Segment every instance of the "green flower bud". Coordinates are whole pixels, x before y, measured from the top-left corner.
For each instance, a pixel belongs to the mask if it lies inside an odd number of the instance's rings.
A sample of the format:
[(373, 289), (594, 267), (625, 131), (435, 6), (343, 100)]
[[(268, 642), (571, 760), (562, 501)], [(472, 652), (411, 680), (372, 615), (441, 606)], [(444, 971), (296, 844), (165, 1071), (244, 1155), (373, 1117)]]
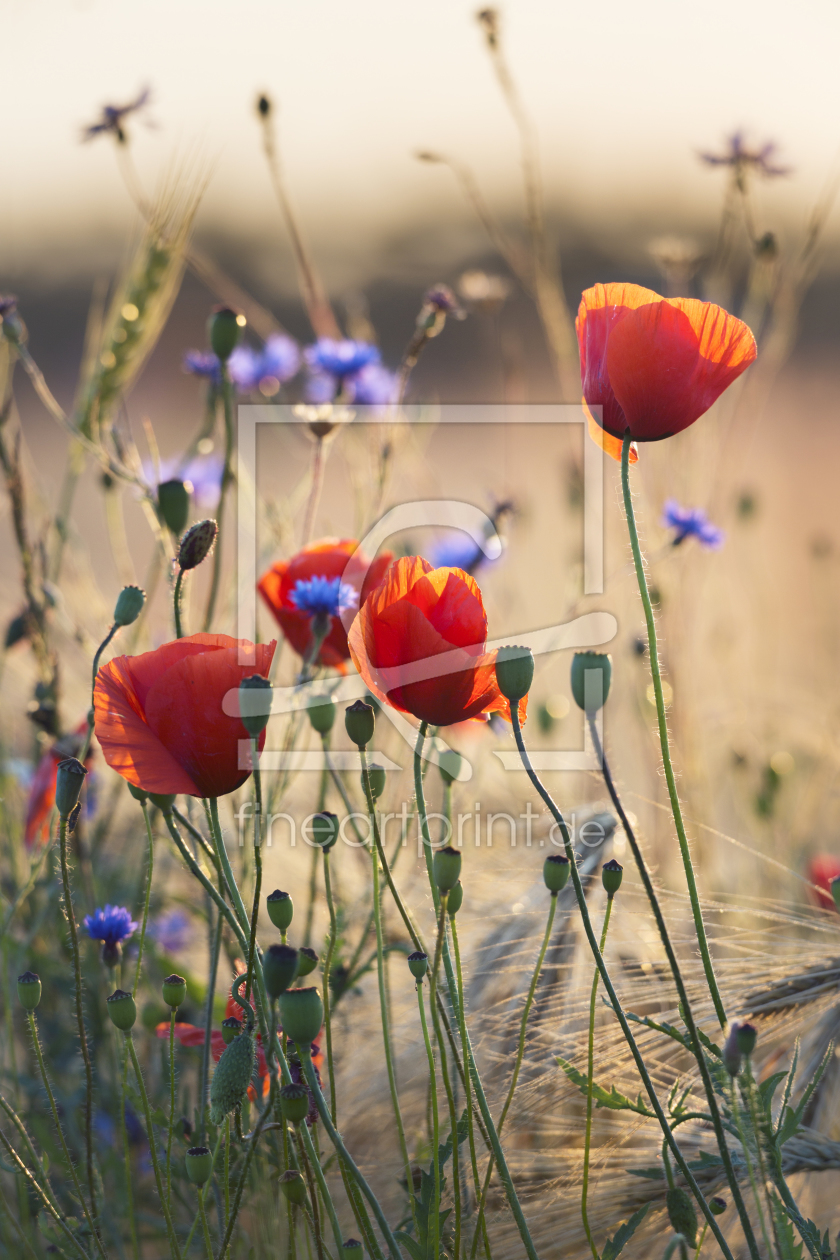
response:
[(224, 1042), (227, 1047), (242, 1032), (242, 1021), (234, 1016), (231, 1016), (222, 1021), (221, 1029)]
[(106, 999), (107, 1010), (112, 1023), (119, 1029), (127, 1033), (133, 1027), (137, 1015), (135, 1002), (131, 993), (118, 989)]
[(17, 988), (18, 996), (22, 1006), (28, 1011), (33, 1011), (38, 1007), (41, 997), (42, 988), (39, 976), (31, 971), (27, 971), (17, 978)]
[(179, 537), (185, 529), (189, 518), (190, 500), (190, 492), (185, 482), (179, 479), (173, 479), (158, 485), (158, 507), (160, 515), (167, 527), (174, 536)]
[(751, 1023), (740, 1023), (735, 1025), (735, 1035), (738, 1048), (741, 1054), (748, 1058), (754, 1051), (757, 1040), (757, 1030)]
[(269, 721), (273, 688), (268, 679), (258, 674), (242, 680), (239, 687), (239, 707), (241, 721), (252, 738), (257, 738), (265, 729)]
[(146, 596), (144, 591), (136, 585), (128, 585), (123, 588), (118, 595), (114, 611), (114, 623), (121, 627), (129, 626), (137, 620), (143, 608)]
[(339, 832), (339, 821), (336, 814), (324, 811), (313, 816), (311, 822), (312, 841), (318, 845), (326, 852), (330, 851), (337, 841)]
[[(372, 763), (368, 768), (368, 777), (371, 795), (374, 801), (378, 800), (384, 791), (386, 784), (386, 771), (380, 766)], [(363, 793), (365, 790), (365, 776), (363, 772), (361, 778)]]
[(55, 798), (55, 805), (61, 819), (66, 820), (79, 800), (87, 770), (78, 759), (71, 757), (59, 762), (57, 766)]
[(174, 794), (169, 794), (149, 793), (149, 799), (156, 808), (157, 808), (166, 816), (171, 813), (176, 797)]
[(319, 990), (314, 987), (286, 989), (279, 999), (280, 1016), (283, 1032), (299, 1047), (307, 1047), (318, 1037), (323, 1021), (323, 1004)]
[(186, 1000), (187, 991), (186, 978), (174, 973), (164, 979), (162, 987), (162, 995), (164, 1000), (172, 1009), (176, 1009)]
[(623, 867), (615, 859), (611, 859), (602, 866), (602, 881), (604, 888), (607, 893), (609, 898), (612, 899), (619, 889), (621, 885), (623, 874)]
[(460, 909), (463, 901), (463, 888), (460, 879), (450, 891), (447, 903), (447, 911), (450, 917), (454, 917)]
[(301, 1206), (305, 1203), (307, 1194), (305, 1181), (301, 1173), (294, 1169), (289, 1169), (280, 1176), (279, 1186), (286, 1199), (297, 1206)]
[(355, 1256), (362, 1256), (362, 1243), (358, 1240), (354, 1238), (348, 1238), (342, 1245), (342, 1250), (345, 1250), (351, 1253)]
[(274, 926), (285, 933), (291, 924), (293, 917), (294, 909), (292, 899), (289, 893), (276, 889), (267, 898), (266, 904), (269, 916)]
[(691, 1248), (696, 1247), (697, 1217), (693, 1202), (686, 1190), (681, 1187), (673, 1187), (667, 1191), (666, 1204), (669, 1220), (673, 1229), (684, 1236)]
[(407, 961), (412, 975), (417, 981), (422, 980), (426, 973), (428, 968), (428, 956), (424, 953), (420, 951), (415, 951), (408, 955)]
[(245, 316), (229, 307), (217, 306), (212, 311), (208, 321), (208, 337), (212, 351), (224, 364), (241, 340), (246, 321)]
[(436, 885), (441, 892), (449, 892), (459, 880), (462, 861), (461, 853), (450, 845), (436, 851), (433, 858), (433, 873)]
[(314, 696), (310, 701), (307, 709), (308, 717), (313, 728), (319, 735), (327, 735), (333, 727), (337, 710), (337, 706), (333, 696)]
[(272, 944), (263, 956), (262, 964), (266, 989), (270, 997), (277, 998), (287, 989), (297, 974), (298, 958), (298, 951), (289, 945), (283, 944)]
[(440, 775), (445, 785), (449, 786), (458, 779), (464, 760), (460, 753), (452, 749), (447, 749), (440, 754), (438, 766)]
[(309, 1093), (304, 1085), (297, 1083), (291, 1083), (279, 1089), (279, 1096), (281, 1111), (287, 1122), (298, 1125), (304, 1121), (309, 1111)]
[(495, 664), (496, 679), (501, 693), (512, 703), (517, 704), (529, 691), (533, 681), (535, 667), (533, 653), (529, 647), (513, 646), (506, 646), (498, 649)]
[(314, 949), (307, 947), (301, 947), (298, 951), (296, 978), (304, 977), (308, 975), (318, 966), (319, 960), (318, 956)]
[(736, 1077), (740, 1071), (742, 1064), (742, 1053), (739, 1047), (737, 1032), (740, 1026), (736, 1021), (731, 1026), (722, 1050), (722, 1058), (724, 1066), (731, 1077)]
[(207, 519), (194, 525), (184, 534), (179, 547), (178, 560), (180, 568), (185, 571), (192, 570), (202, 563), (210, 552), (216, 539), (218, 529), (216, 521), (212, 519)]
[(345, 709), (345, 726), (347, 734), (351, 741), (361, 748), (365, 748), (373, 738), (375, 721), (374, 707), (359, 700)]
[(609, 693), (611, 678), (612, 664), (610, 655), (589, 651), (574, 653), (571, 669), (571, 686), (573, 697), (578, 707), (591, 716), (598, 712), (605, 703)]
[(727, 1205), (726, 1200), (719, 1196), (716, 1196), (708, 1200), (708, 1205), (713, 1215), (716, 1216), (722, 1215), (726, 1211)]
[(213, 1159), (211, 1150), (206, 1145), (189, 1148), (185, 1157), (185, 1167), (189, 1179), (194, 1185), (202, 1186), (208, 1181), (212, 1171)]
[(213, 1124), (217, 1125), (241, 1103), (246, 1094), (255, 1065), (255, 1048), (252, 1035), (246, 1029), (225, 1048), (217, 1065), (212, 1079), (210, 1093), (210, 1117)]
[(131, 783), (127, 783), (128, 790), (132, 798), (143, 804), (148, 800), (148, 794), (141, 788), (137, 787)]
[(546, 857), (543, 868), (543, 876), (546, 887), (553, 895), (557, 895), (567, 884), (571, 868), (569, 859), (559, 854), (551, 854)]

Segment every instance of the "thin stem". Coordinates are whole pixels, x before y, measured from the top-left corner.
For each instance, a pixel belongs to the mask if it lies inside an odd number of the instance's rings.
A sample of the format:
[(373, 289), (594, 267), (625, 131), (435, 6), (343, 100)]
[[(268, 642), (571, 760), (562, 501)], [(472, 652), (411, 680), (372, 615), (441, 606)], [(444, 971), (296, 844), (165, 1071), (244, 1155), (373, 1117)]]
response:
[(207, 1256), (207, 1260), (214, 1260), (214, 1253), (203, 1198), (199, 1193), (198, 1200), (198, 1206)]
[(318, 1206), (316, 1186), (314, 1180), (311, 1165), (304, 1148), (301, 1143), (300, 1153), (306, 1179), (309, 1190), (310, 1200), (312, 1207), (312, 1222), (315, 1245), (318, 1260), (324, 1260), (324, 1249), (321, 1232), (320, 1215)]
[(184, 638), (182, 622), (182, 604), (184, 569), (179, 569), (175, 584), (173, 596), (173, 604), (175, 631), (176, 639)]
[(158, 1158), (149, 1100), (130, 1030), (125, 1034), (143, 1106), (151, 1157), (158, 1193), (161, 1203), (172, 1253), (176, 1260), (180, 1260), (181, 1254), (168, 1203), (165, 1196)]
[[(420, 1018), (429, 1071), (430, 1091), (430, 1101), (432, 1121), (432, 1156), (434, 1172), (434, 1206), (430, 1255), (438, 1256), (439, 1232), (439, 1217), (441, 1194), (439, 1147), (439, 1122), (435, 1062), (426, 1019), (422, 980), (416, 986)], [(409, 1181), (409, 1194), (414, 1198), (412, 1183)], [(453, 1150), (457, 1136), (453, 1134)]]
[(224, 1133), (224, 1174), (223, 1178), (224, 1186), (224, 1226), (226, 1230), (230, 1219), (230, 1162), (231, 1128), (230, 1114), (225, 1116)]
[(657, 644), (656, 626), (648, 588), (635, 519), (629, 479), (629, 455), (632, 438), (628, 430), (623, 439), (621, 470), (624, 505), (639, 590), (644, 610), (648, 639), (651, 672), (655, 696), (662, 758), (672, 811), (684, 868), (700, 951), (709, 989), (720, 1025), (723, 1029), (728, 1021), (718, 987), (706, 935), (691, 856), (685, 830), (672, 762)]
[(262, 799), (258, 739), (251, 738), (251, 754), (255, 792), (254, 825), (254, 853), (255, 869), (254, 892), (250, 923), (250, 931), (247, 961), (247, 972), (245, 1000), (249, 1002), (253, 976), (257, 928), (262, 882), (261, 822), (262, 816)]
[(207, 810), (215, 849), (232, 904), (243, 931), (250, 931), (250, 920), (235, 878), (225, 845), (218, 813), (218, 803), (216, 797), (205, 798), (204, 803)]
[(741, 1143), (748, 1176), (760, 1224), (761, 1230), (768, 1256), (772, 1256), (772, 1250), (769, 1238), (759, 1190), (747, 1137), (744, 1130), (737, 1094), (737, 1085), (734, 1076), (731, 1080), (731, 1100), (732, 1110)]
[(130, 1155), (130, 1147), (126, 1119), (127, 1082), (129, 1055), (126, 1047), (123, 1046), (122, 1083), (120, 1101), (121, 1111), (120, 1118), (123, 1143), (126, 1195), (134, 1260), (140, 1260), (140, 1252), (134, 1201), (133, 1178), (133, 1172)]
[[(463, 978), (456, 920), (451, 918), (451, 929), (457, 981), (458, 1019), (462, 1050), (465, 1062), (467, 1061), (467, 1035), (465, 1017), (465, 1004)], [(468, 1136), (472, 1171), (475, 1192), (478, 1197), (480, 1183), (474, 1130), (472, 1090), (468, 1076), (464, 1083), (468, 1123)], [(479, 1234), (481, 1235), (487, 1260), (492, 1260), (484, 1212), (480, 1210), (470, 1251), (471, 1258), (476, 1256)], [(484, 1204), (484, 1197), (482, 1193), (480, 1209)]]
[(82, 1244), (73, 1233), (61, 1212), (55, 1205), (51, 1196), (42, 1187), (34, 1175), (26, 1166), (4, 1133), (0, 1129), (0, 1143), (11, 1161), (15, 1164), (18, 1172), (24, 1179), (31, 1190), (39, 1199), (71, 1243), (85, 1260), (89, 1260), (88, 1254)]
[[(303, 937), (303, 946), (309, 946), (311, 942), (315, 902), (317, 895), (317, 875), (319, 859), (318, 847), (314, 846), (312, 853), (308, 891), (308, 898)], [(326, 764), (321, 773), (316, 814), (324, 811), (326, 803), (326, 794), (329, 777), (329, 773)], [(329, 746), (329, 734), (321, 736), (323, 751), (327, 753)], [(324, 982), (325, 989), (327, 981), (325, 977)]]
[(322, 491), (325, 465), (325, 453), (324, 438), (316, 435), (312, 456), (310, 489), (304, 517), (301, 540), (301, 547), (306, 547), (311, 538)]
[[(596, 968), (592, 984), (590, 1002), (588, 1036), (587, 1085), (587, 1096), (583, 1172), (581, 1196), (581, 1215), (584, 1228), (594, 1260), (601, 1260), (593, 1238), (588, 1216), (587, 1206), (590, 1160), (593, 1100), (594, 1062), (594, 1036), (597, 994), (599, 979), (599, 974)], [(599, 947), (602, 955), (606, 942), (613, 903), (613, 898), (608, 896), (607, 907)]]
[[(183, 822), (183, 817), (176, 811), (163, 815), (169, 832), (191, 874), (197, 879), (216, 906), (219, 912), (235, 935), (244, 956), (247, 952), (247, 939), (232, 911), (218, 891), (200, 868), (187, 848), (174, 823), (175, 815)], [(213, 857), (218, 871), (218, 860), (214, 852)]]
[(139, 940), (137, 963), (132, 992), (132, 996), (136, 998), (141, 975), (144, 948), (148, 922), (154, 865), (154, 839), (148, 809), (147, 800), (141, 802), (149, 848), (148, 871), (147, 875), (143, 915)]
[[(203, 1204), (208, 1190), (211, 1184), (221, 1146), (223, 1130), (220, 1129), (217, 1138), (216, 1145), (213, 1152), (210, 1177), (200, 1189), (198, 1197), (201, 1205)], [(183, 1249), (185, 1256), (189, 1256), (193, 1237), (200, 1220), (200, 1212), (197, 1212), (194, 1219)]]
[(220, 953), (222, 940), (223, 918), (221, 914), (217, 914), (215, 929), (212, 939), (204, 1024), (205, 1037), (203, 1046), (200, 1083), (200, 1137), (203, 1142), (206, 1126), (206, 1115), (209, 1102), (210, 1078), (210, 1065), (214, 1002)]
[(211, 584), (202, 630), (207, 633), (212, 625), (220, 585), (222, 561), (223, 523), (228, 490), (233, 480), (233, 453), (235, 436), (233, 414), (233, 389), (226, 363), (221, 363), (222, 380), (221, 389), (223, 405), (225, 436), (225, 448), (224, 459), (217, 510), (217, 534), (215, 543)]
[(169, 1073), (170, 1095), (170, 1107), (167, 1137), (166, 1160), (166, 1184), (167, 1202), (171, 1205), (171, 1157), (173, 1137), (176, 1096), (175, 1063), (175, 1026), (177, 1014), (174, 1007), (170, 1014), (169, 1045)]
[(337, 920), (331, 882), (330, 867), (330, 855), (328, 849), (323, 849), (323, 857), (325, 892), (330, 922), (328, 941), (322, 971), (325, 1035), (328, 1076), (330, 1087), (330, 1103), (332, 1119), (336, 1122), (337, 1106), (332, 1037), (331, 997), (329, 984), (332, 958), (337, 937)]
[(99, 646), (93, 659), (92, 668), (91, 697), (91, 705), (89, 709), (85, 739), (78, 759), (84, 764), (89, 751), (95, 724), (94, 695), (96, 679), (102, 654), (113, 639), (119, 629), (119, 625), (115, 622), (110, 628), (106, 636)]
[[(462, 1209), (460, 1187), (460, 1159), (457, 1118), (454, 1096), (449, 1075), (446, 1051), (438, 1010), (437, 973), (441, 949), (441, 942), (446, 940), (446, 908), (448, 897), (448, 892), (440, 897), (440, 912), (435, 960), (430, 980), (431, 1011), (440, 1058), (441, 1073), (449, 1111), (452, 1142), (453, 1180), (453, 1195), (455, 1211), (455, 1225), (453, 1243), (453, 1256), (458, 1257), (460, 1253), (461, 1225)], [(433, 1156), (436, 1161), (439, 1157), (436, 1147)], [(437, 1198), (435, 1208), (439, 1211), (440, 1204)]]

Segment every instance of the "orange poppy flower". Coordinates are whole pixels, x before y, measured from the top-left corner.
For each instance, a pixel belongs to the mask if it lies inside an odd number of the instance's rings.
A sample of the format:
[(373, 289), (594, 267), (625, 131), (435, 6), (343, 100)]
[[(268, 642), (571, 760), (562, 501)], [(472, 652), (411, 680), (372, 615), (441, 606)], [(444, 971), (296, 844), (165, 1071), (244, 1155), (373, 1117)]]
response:
[(598, 284), (583, 293), (576, 322), (580, 352), (583, 393), (587, 404), (602, 406), (601, 429), (621, 441), (628, 429), (635, 441), (654, 441), (674, 435), (694, 423), (756, 358), (756, 342), (747, 325), (714, 304), (683, 298), (666, 299), (652, 291), (633, 284)]
[[(370, 564), (360, 590), (359, 576), (367, 567), (368, 561), (358, 550), (359, 544), (356, 540), (327, 538), (309, 545), (288, 560), (277, 561), (259, 580), (257, 589), (275, 617), (291, 647), (303, 658), (312, 646), (312, 615), (296, 605), (292, 597), (299, 583), (309, 583), (318, 578), (349, 585), (361, 604), (382, 579), (393, 558), (393, 552), (383, 552)], [(350, 656), (345, 628), (339, 616), (334, 615), (319, 652), (317, 664), (342, 669)], [(346, 569), (351, 557), (355, 557), (350, 571)]]
[[(94, 693), (95, 731), (107, 763), (131, 784), (149, 792), (214, 797), (231, 793), (247, 779), (250, 771), (239, 767), (239, 741), (249, 738), (240, 718), (226, 716), (222, 707), (224, 696), (255, 672), (267, 676), (277, 642), (255, 645), (223, 635), (198, 634), (168, 643), (154, 651), (133, 657), (117, 656), (98, 671)], [(252, 664), (239, 665), (239, 653), (245, 649), (252, 657)]]
[[(417, 556), (401, 558), (392, 564), (382, 582), (367, 599), (349, 631), (349, 645), (354, 664), (373, 693), (396, 708), (438, 727), (497, 712), (510, 720), (509, 704), (498, 689), (495, 673), (495, 652), (486, 653), (487, 619), (479, 587), (473, 578), (458, 568), (436, 568)], [(525, 711), (524, 700), (520, 705), (522, 718)]]

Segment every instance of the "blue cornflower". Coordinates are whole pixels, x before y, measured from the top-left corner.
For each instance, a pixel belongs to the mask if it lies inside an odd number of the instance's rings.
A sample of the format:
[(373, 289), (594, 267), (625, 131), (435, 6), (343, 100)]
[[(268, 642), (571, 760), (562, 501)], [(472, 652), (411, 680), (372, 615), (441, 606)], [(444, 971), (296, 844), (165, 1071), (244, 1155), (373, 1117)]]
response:
[(228, 369), (231, 379), (243, 393), (250, 393), (258, 389), (269, 398), (278, 391), (279, 386), (296, 375), (301, 365), (301, 355), (297, 343), (286, 334), (271, 334), (261, 351), (257, 351), (243, 344), (235, 348), (228, 361)]
[(149, 927), (149, 932), (164, 952), (173, 954), (183, 951), (189, 943), (191, 922), (188, 915), (180, 909), (172, 909), (161, 914)]
[(320, 338), (315, 344), (306, 348), (304, 352), (306, 363), (313, 372), (324, 372), (336, 377), (341, 381), (357, 373), (369, 365), (380, 363), (381, 357), (379, 349), (371, 343), (349, 339), (337, 340), (330, 338)]
[(396, 402), (398, 387), (398, 376), (380, 364), (373, 363), (366, 366), (353, 376), (350, 382), (350, 401), (363, 405), (380, 406)]
[(127, 908), (106, 904), (104, 910), (97, 908), (93, 915), (86, 916), (83, 923), (91, 939), (102, 941), (102, 960), (107, 966), (115, 967), (120, 960), (122, 951), (122, 942), (132, 935), (139, 925), (133, 921)]
[(728, 138), (726, 151), (720, 155), (704, 152), (699, 154), (702, 161), (711, 166), (727, 166), (739, 172), (750, 167), (765, 177), (776, 177), (790, 175), (790, 168), (778, 165), (775, 158), (778, 147), (776, 143), (771, 141), (756, 149), (747, 147), (743, 131), (738, 131)]
[(89, 140), (101, 134), (113, 133), (120, 144), (124, 142), (126, 138), (123, 122), (127, 116), (140, 110), (148, 103), (150, 92), (146, 87), (133, 102), (120, 106), (114, 105), (107, 105), (103, 106), (100, 119), (94, 124), (85, 128), (82, 136), (83, 140)]
[(470, 535), (463, 531), (452, 529), (434, 541), (429, 548), (429, 559), (435, 568), (447, 567), (460, 569), (472, 575), (486, 558), (484, 553)]
[(687, 538), (694, 537), (707, 549), (720, 549), (725, 539), (725, 533), (711, 523), (703, 510), (699, 508), (689, 509), (683, 508), (673, 499), (668, 499), (664, 505), (661, 523), (665, 527), (676, 531), (671, 545), (677, 546)]
[(337, 577), (316, 576), (308, 580), (299, 580), (292, 589), (289, 595), (290, 600), (298, 610), (314, 618), (330, 616), (337, 617), (346, 609), (353, 608), (358, 604), (358, 594), (354, 588)]
[(217, 356), (211, 352), (206, 352), (195, 350), (190, 350), (183, 357), (183, 370), (188, 373), (211, 380), (216, 386), (221, 386), (221, 365)]
[(15, 314), (18, 300), (16, 296), (8, 294), (6, 295), (0, 294), (0, 321), (6, 314)]

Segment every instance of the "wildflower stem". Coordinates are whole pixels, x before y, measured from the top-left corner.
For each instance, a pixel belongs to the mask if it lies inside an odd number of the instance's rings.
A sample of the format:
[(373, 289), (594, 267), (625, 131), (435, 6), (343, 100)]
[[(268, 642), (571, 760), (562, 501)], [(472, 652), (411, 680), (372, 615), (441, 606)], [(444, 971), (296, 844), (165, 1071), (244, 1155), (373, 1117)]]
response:
[(171, 1208), (171, 1157), (173, 1137), (176, 1096), (175, 1071), (175, 1035), (176, 1009), (172, 1008), (170, 1015), (169, 1042), (169, 1067), (170, 1107), (167, 1137), (166, 1160), (166, 1186), (167, 1200)]
[(229, 860), (220, 824), (217, 798), (211, 797), (204, 800), (216, 852), (231, 902), (243, 932), (250, 932), (250, 921)]
[(225, 438), (225, 450), (217, 510), (217, 534), (213, 556), (213, 564), (211, 584), (204, 619), (203, 630), (206, 634), (212, 625), (220, 584), (222, 560), (223, 522), (228, 491), (233, 479), (233, 454), (235, 438), (233, 412), (233, 389), (226, 363), (221, 363), (221, 391), (223, 406)]
[(91, 699), (91, 705), (88, 713), (87, 728), (83, 745), (79, 755), (79, 759), (83, 765), (89, 752), (94, 728), (95, 713), (94, 706), (94, 690), (100, 662), (103, 653), (114, 637), (119, 629), (119, 625), (115, 622), (110, 628), (106, 636), (99, 646), (94, 656), (92, 666)]
[[(588, 1035), (587, 1096), (582, 1187), (581, 1194), (581, 1215), (584, 1228), (594, 1260), (600, 1260), (600, 1256), (592, 1235), (587, 1209), (593, 1102), (594, 1056), (594, 1036), (597, 993), (599, 981), (599, 974), (596, 968), (592, 984), (590, 1001)], [(599, 946), (600, 951), (603, 955), (607, 937), (613, 903), (613, 897), (608, 897), (607, 906)]]
[(330, 923), (327, 947), (322, 972), (325, 1034), (328, 1075), (330, 1086), (330, 1103), (332, 1119), (336, 1123), (337, 1107), (332, 1038), (331, 996), (329, 987), (331, 963), (337, 937), (337, 919), (331, 883), (329, 850), (323, 849), (323, 856), (325, 891)]
[[(430, 1004), (440, 1060), (441, 1073), (449, 1111), (452, 1146), (453, 1176), (453, 1195), (455, 1211), (455, 1224), (453, 1242), (453, 1256), (457, 1258), (460, 1254), (461, 1224), (462, 1209), (460, 1187), (460, 1169), (457, 1115), (447, 1062), (446, 1048), (440, 1023), (438, 1006), (437, 978), (442, 944), (446, 938), (446, 908), (448, 900), (448, 892), (441, 896), (435, 959), (430, 979)], [(436, 1143), (432, 1157), (437, 1161), (440, 1157)], [(436, 1211), (440, 1209), (439, 1186), (436, 1201)]]
[[(439, 1124), (435, 1062), (426, 1019), (422, 979), (416, 985), (420, 1018), (429, 1071), (431, 1115), (432, 1119), (432, 1156), (434, 1175), (434, 1207), (431, 1228), (431, 1256), (437, 1256), (439, 1245), (439, 1217), (441, 1193), (440, 1161), (439, 1156)], [(413, 1183), (409, 1180), (408, 1187), (410, 1196), (414, 1201)]]
[[(736, 1080), (733, 1076), (731, 1080), (731, 1100), (732, 1110), (743, 1152), (749, 1180), (768, 1257), (773, 1255), (769, 1238), (758, 1185), (747, 1137), (744, 1129), (738, 1097), (738, 1093)], [(759, 1137), (756, 1132), (756, 1143)]]
[[(311, 941), (315, 903), (317, 895), (317, 876), (319, 857), (317, 845), (312, 852), (308, 893), (308, 899), (303, 936), (303, 946), (309, 946)], [(324, 811), (326, 803), (326, 795), (329, 778), (329, 772), (325, 763), (321, 773), (316, 814)], [(325, 755), (329, 752), (329, 734), (321, 736), (322, 745)], [(326, 990), (327, 981), (324, 977), (324, 984)]]
[(694, 1260), (699, 1260), (700, 1253), (705, 1239), (708, 1228), (708, 1223), (705, 1222), (702, 1229), (696, 1249)]
[(207, 1260), (214, 1260), (214, 1256), (213, 1247), (208, 1224), (206, 1212), (202, 1195), (198, 1194), (198, 1202), (199, 1214), (201, 1222), (207, 1256)]
[(67, 847), (68, 817), (61, 817), (59, 824), (59, 841), (65, 912), (69, 928), (74, 970), (76, 1016), (80, 1043), (85, 1070), (86, 1087), (85, 1100), (85, 1133), (87, 1164), (87, 1174), (92, 1218), (97, 1218), (93, 1149), (92, 1113), (93, 1091), (93, 1072), (84, 1019), (81, 965), (77, 928), (72, 900)]
[(206, 1114), (209, 1101), (211, 1045), (214, 1001), (219, 960), (222, 940), (223, 920), (221, 913), (217, 913), (216, 922), (210, 945), (210, 961), (205, 1010), (204, 1028), (205, 1034), (202, 1055), (200, 1086), (200, 1141), (204, 1140), (206, 1125)]
[(623, 439), (621, 468), (624, 504), (635, 569), (646, 622), (652, 680), (655, 694), (662, 759), (678, 841), (682, 857), (699, 946), (709, 990), (721, 1028), (725, 1027), (727, 1022), (726, 1012), (719, 992), (705, 930), (690, 851), (684, 825), (672, 762), (657, 645), (656, 627), (636, 525), (629, 479), (629, 458), (631, 439), (629, 429)]
[(123, 1144), (124, 1167), (125, 1175), (127, 1207), (131, 1234), (133, 1260), (140, 1260), (140, 1251), (134, 1202), (133, 1179), (126, 1116), (128, 1067), (129, 1057), (126, 1046), (124, 1046), (122, 1060), (122, 1075), (120, 1105), (121, 1109), (120, 1121)]
[[(201, 1206), (203, 1204), (208, 1188), (211, 1184), (222, 1142), (222, 1130), (220, 1129), (218, 1135), (216, 1145), (213, 1152), (210, 1176), (207, 1181), (200, 1189), (198, 1197)], [(196, 1215), (185, 1243), (183, 1251), (185, 1256), (189, 1256), (193, 1237), (200, 1220), (200, 1210)]]
[[(576, 861), (576, 856), (569, 832), (563, 815), (533, 769), (524, 744), (517, 707), (512, 705), (511, 712), (513, 731), (522, 763), (534, 787), (550, 811), (561, 831), (585, 933), (603, 983), (666, 1141), (671, 1150), (680, 1169), (727, 1260), (733, 1260), (732, 1253), (697, 1183), (676, 1142), (637, 1044), (609, 976), (594, 933)], [(760, 1260), (757, 1250), (753, 1251), (756, 1242), (752, 1237), (751, 1260)]]
[(224, 1133), (224, 1173), (223, 1177), (224, 1195), (224, 1225), (226, 1230), (230, 1219), (230, 1156), (231, 1132), (230, 1113), (225, 1116)]
[[(0, 1129), (0, 1142), (8, 1157), (16, 1167), (18, 1172), (55, 1221), (59, 1227), (84, 1260), (89, 1260), (88, 1253), (70, 1228), (59, 1207), (55, 1205), (52, 1196), (46, 1192), (32, 1172), (28, 1169), (4, 1133)], [(36, 1156), (36, 1164), (41, 1165)]]
[[(467, 1062), (467, 1038), (465, 1018), (465, 1004), (463, 978), (456, 920), (451, 918), (451, 931), (457, 983), (457, 1012), (462, 1053)], [(474, 1127), (472, 1090), (468, 1077), (464, 1082), (468, 1123), (468, 1137), (475, 1194), (478, 1199), (480, 1179), (478, 1168)], [(487, 1232), (485, 1216), (482, 1210), (484, 1203), (484, 1193), (482, 1193), (478, 1217), (470, 1251), (472, 1259), (476, 1256), (479, 1234), (481, 1235), (487, 1260), (491, 1260), (490, 1244)]]
[(311, 538), (322, 490), (325, 464), (325, 455), (324, 438), (316, 435), (312, 456), (310, 479), (310, 489), (304, 516), (301, 541), (301, 547), (306, 547)]
[(146, 884), (143, 915), (139, 940), (137, 963), (132, 992), (132, 996), (136, 998), (140, 980), (145, 941), (148, 922), (154, 865), (154, 839), (148, 809), (148, 802), (144, 800), (141, 803), (149, 848), (148, 869)]
[(324, 1260), (324, 1248), (322, 1239), (320, 1217), (317, 1198), (317, 1192), (310, 1162), (307, 1156), (303, 1143), (300, 1147), (300, 1154), (308, 1187), (312, 1209), (312, 1225), (316, 1251), (318, 1260)]
[(258, 739), (251, 738), (251, 754), (255, 795), (254, 822), (254, 859), (255, 865), (254, 894), (250, 922), (250, 931), (247, 961), (247, 974), (245, 1000), (249, 1002), (253, 977), (257, 926), (262, 882), (262, 860), (261, 841), (262, 797)]
[(184, 569), (179, 569), (174, 588), (173, 599), (174, 622), (176, 639), (184, 638), (182, 622), (182, 605)]
[(132, 1034), (129, 1030), (125, 1035), (140, 1093), (146, 1124), (151, 1158), (158, 1192), (166, 1224), (172, 1255), (176, 1260), (180, 1260), (181, 1254), (170, 1211), (169, 1205), (165, 1196), (158, 1157), (150, 1106), (144, 1080), (134, 1045)]

